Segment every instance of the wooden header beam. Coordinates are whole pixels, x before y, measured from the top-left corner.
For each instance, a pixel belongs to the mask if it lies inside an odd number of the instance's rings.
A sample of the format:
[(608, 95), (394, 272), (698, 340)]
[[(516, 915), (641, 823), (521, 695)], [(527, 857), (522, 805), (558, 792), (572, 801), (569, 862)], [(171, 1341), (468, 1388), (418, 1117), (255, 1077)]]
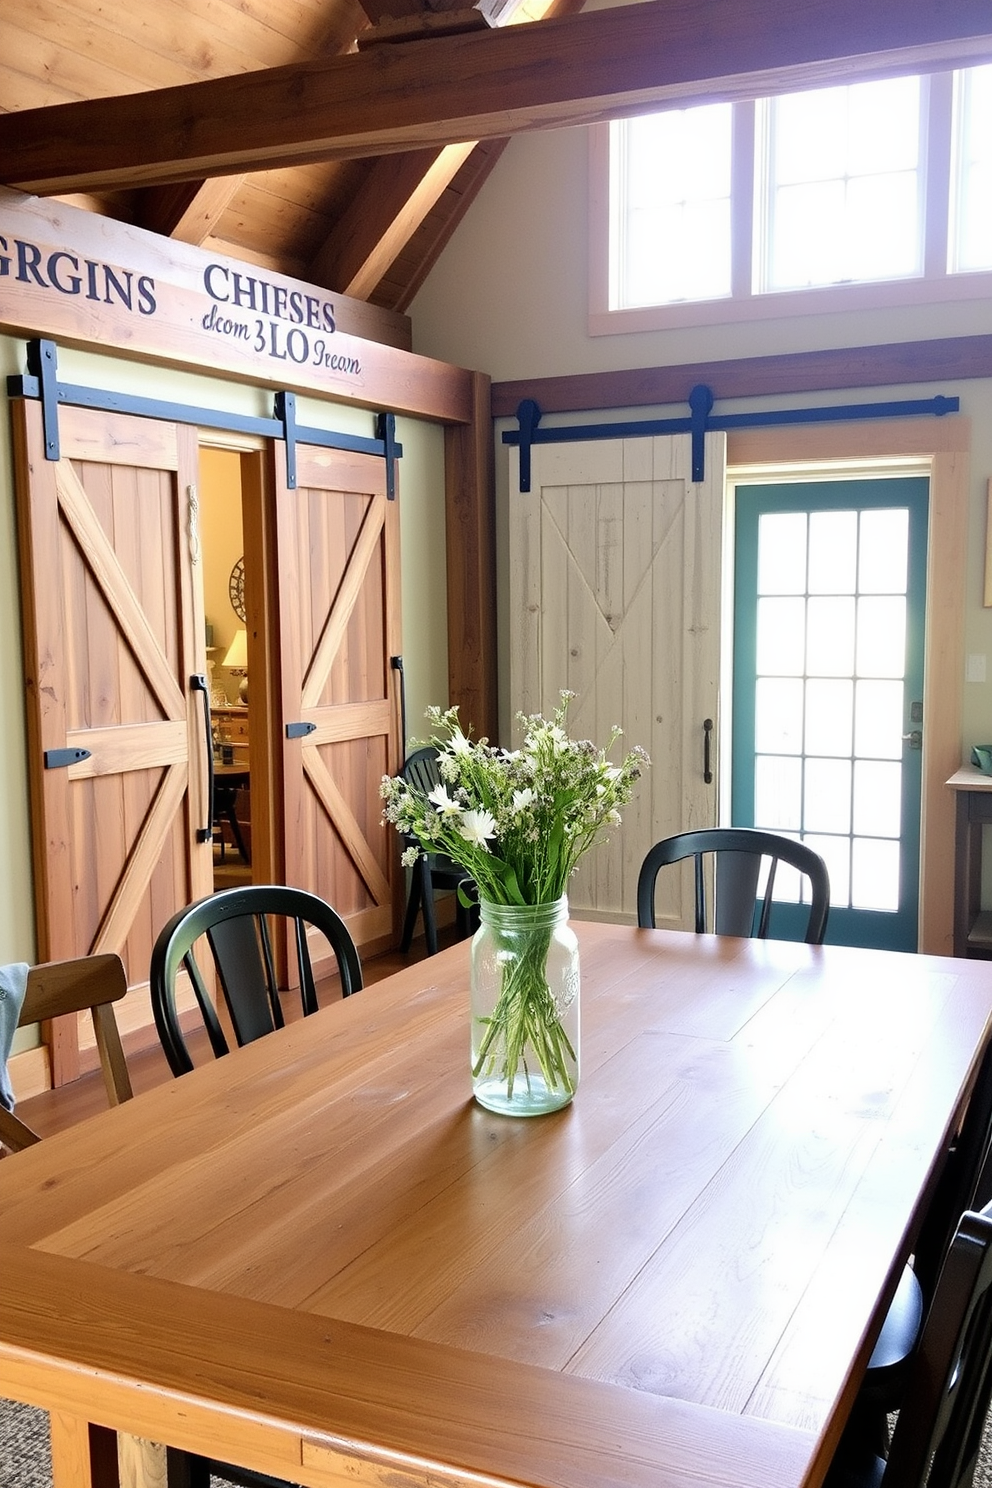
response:
[(16, 112), (0, 116), (0, 173), (5, 182), (42, 195), (155, 184), (496, 138), (520, 131), (593, 122), (668, 102), (682, 106), (705, 99), (741, 97), (894, 72), (943, 70), (992, 59), (992, 21), (988, 0), (810, 0), (798, 7), (783, 7), (779, 0), (646, 0), (637, 4), (487, 31), (369, 48), (367, 52), (142, 93)]

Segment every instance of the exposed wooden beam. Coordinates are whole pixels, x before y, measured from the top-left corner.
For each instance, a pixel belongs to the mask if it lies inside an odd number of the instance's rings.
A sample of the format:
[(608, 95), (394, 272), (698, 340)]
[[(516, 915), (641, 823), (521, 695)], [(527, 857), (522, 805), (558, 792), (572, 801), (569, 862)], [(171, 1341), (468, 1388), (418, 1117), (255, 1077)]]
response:
[(245, 180), (244, 174), (179, 183), (145, 192), (146, 199), (142, 204), (138, 226), (198, 247), (214, 233), (222, 216)]
[(471, 143), (444, 147), (440, 150), (416, 151), (383, 156), (373, 164), (368, 176), (308, 270), (308, 277), (314, 282), (358, 298), (367, 298), (429, 213), (475, 146)]
[(779, 0), (646, 0), (640, 4), (539, 21), (529, 25), (370, 48), (367, 52), (126, 96), (10, 113), (0, 117), (0, 167), (5, 181), (39, 194), (151, 184), (495, 138), (523, 130), (586, 123), (661, 103), (754, 95), (857, 76), (968, 65), (992, 57), (992, 22), (986, 0), (807, 0), (801, 7), (784, 7)]

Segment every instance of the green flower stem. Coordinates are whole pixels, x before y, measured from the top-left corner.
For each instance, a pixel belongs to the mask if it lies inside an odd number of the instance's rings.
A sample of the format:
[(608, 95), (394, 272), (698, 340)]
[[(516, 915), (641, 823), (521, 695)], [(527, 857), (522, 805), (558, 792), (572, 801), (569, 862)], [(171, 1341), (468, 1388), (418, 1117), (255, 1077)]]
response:
[(547, 980), (546, 965), (554, 927), (541, 927), (503, 937), (498, 930), (490, 930), (499, 949), (503, 949), (500, 992), (491, 1016), (478, 1020), (488, 1025), (472, 1072), (475, 1079), (485, 1071), (506, 1081), (508, 1099), (512, 1097), (518, 1069), (521, 1063), (529, 1086), (529, 1072), (524, 1054), (529, 1042), (536, 1054), (547, 1089), (574, 1094), (575, 1084), (571, 1071), (576, 1061), (576, 1054), (564, 1029)]

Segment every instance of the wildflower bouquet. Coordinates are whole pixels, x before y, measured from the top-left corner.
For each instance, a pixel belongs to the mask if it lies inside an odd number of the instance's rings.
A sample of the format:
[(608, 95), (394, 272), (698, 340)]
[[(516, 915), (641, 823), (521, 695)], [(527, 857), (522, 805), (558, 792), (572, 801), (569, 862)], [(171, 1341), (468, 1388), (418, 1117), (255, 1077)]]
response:
[[(428, 709), (432, 743), (438, 750), (440, 783), (426, 795), (399, 778), (383, 778), (384, 818), (417, 843), (403, 854), (404, 863), (411, 867), (421, 852), (444, 854), (468, 872), (476, 884), (485, 924), (487, 906), (551, 906), (563, 900), (578, 860), (615, 824), (648, 758), (636, 747), (617, 765), (607, 758), (622, 732), (614, 727), (605, 750), (568, 737), (565, 725), (570, 693), (564, 692), (553, 718), (518, 715), (524, 736), (521, 748), (511, 752), (466, 737), (458, 724), (457, 709)], [(533, 1063), (546, 1085), (568, 1100), (574, 1088), (575, 1050), (561, 1022), (562, 1010), (549, 986), (546, 968), (553, 924), (546, 914), (523, 953), (511, 954), (508, 940), (500, 949), (498, 929), (496, 955), (502, 971), (497, 1001), (473, 1036), (473, 1074), (477, 1080), (487, 1072), (505, 1084), (509, 1101), (519, 1074), (529, 1086)], [(505, 914), (492, 917), (505, 927)]]

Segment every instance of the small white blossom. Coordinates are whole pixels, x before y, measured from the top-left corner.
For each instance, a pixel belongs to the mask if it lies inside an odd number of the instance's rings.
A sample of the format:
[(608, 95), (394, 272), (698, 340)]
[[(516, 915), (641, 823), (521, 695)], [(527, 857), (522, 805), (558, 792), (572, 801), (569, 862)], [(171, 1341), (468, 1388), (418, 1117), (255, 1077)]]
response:
[(419, 847), (411, 846), (404, 851), (401, 856), (401, 863), (404, 868), (412, 868), (416, 863), (420, 855)]
[(473, 809), (465, 811), (459, 824), (459, 830), (462, 837), (473, 845), (485, 848), (487, 839), (495, 837), (496, 825), (495, 819), (486, 809)]
[(457, 756), (466, 756), (472, 754), (472, 746), (469, 740), (457, 726), (453, 731), (448, 744), (451, 753)]
[(513, 814), (517, 814), (527, 808), (536, 799), (534, 790), (528, 787), (521, 790), (515, 790), (513, 794), (511, 810)]
[(428, 799), (443, 817), (448, 817), (462, 814), (462, 807), (449, 794), (446, 786), (442, 783), (434, 787), (428, 794)]

